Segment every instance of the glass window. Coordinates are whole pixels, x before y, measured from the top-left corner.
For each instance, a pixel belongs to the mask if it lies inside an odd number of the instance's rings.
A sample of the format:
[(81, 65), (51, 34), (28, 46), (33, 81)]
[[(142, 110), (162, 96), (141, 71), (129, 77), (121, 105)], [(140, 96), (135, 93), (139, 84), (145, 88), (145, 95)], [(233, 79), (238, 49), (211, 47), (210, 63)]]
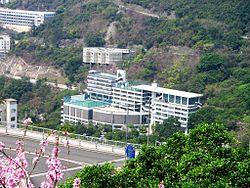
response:
[(187, 105), (187, 98), (186, 97), (182, 97), (182, 103), (183, 105)]
[(163, 99), (166, 101), (164, 102), (168, 102), (168, 94), (163, 94)]
[(189, 105), (192, 105), (196, 103), (197, 101), (198, 103), (198, 98), (197, 97), (195, 98), (190, 98), (189, 101)]
[(175, 99), (174, 95), (169, 95), (169, 102), (174, 103), (174, 97)]
[(176, 103), (179, 104), (181, 103), (181, 97), (180, 96), (176, 96)]

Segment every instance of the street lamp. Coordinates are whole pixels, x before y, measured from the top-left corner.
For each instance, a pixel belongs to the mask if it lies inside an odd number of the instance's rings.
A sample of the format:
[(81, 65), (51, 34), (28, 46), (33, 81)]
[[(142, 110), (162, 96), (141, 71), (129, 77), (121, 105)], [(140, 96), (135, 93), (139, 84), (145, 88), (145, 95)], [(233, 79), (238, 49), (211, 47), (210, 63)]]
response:
[(148, 104), (148, 125), (147, 138), (147, 147), (149, 145), (149, 141), (150, 129), (151, 129), (150, 124), (150, 98), (147, 100)]
[(129, 105), (127, 105), (127, 109), (126, 120), (126, 146), (127, 148), (128, 138), (128, 123), (129, 109)]

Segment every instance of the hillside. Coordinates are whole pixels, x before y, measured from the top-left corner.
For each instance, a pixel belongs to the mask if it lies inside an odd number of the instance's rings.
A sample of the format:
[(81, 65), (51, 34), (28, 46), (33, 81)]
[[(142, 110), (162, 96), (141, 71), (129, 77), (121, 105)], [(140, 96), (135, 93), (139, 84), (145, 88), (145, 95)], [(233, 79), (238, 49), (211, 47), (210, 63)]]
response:
[[(11, 34), (19, 42), (11, 53), (21, 57), (31, 64), (50, 65), (62, 69), (71, 83), (79, 83), (84, 82), (84, 78), (89, 67), (81, 64), (81, 50), (83, 46), (112, 46), (133, 48), (136, 52), (133, 58), (117, 66), (128, 70), (129, 78), (150, 81), (156, 80), (162, 86), (196, 92), (204, 93), (203, 108), (196, 115), (200, 118), (192, 121), (219, 122), (223, 123), (233, 130), (244, 130), (250, 123), (249, 111), (250, 107), (250, 54), (250, 42), (242, 36), (250, 36), (250, 1), (240, 0), (223, 0), (219, 2), (214, 0), (206, 0), (202, 2), (194, 0), (119, 0), (112, 1), (92, 0), (58, 0), (50, 1), (22, 0), (6, 5), (11, 8), (20, 8), (32, 10), (53, 10), (57, 12), (56, 17), (47, 23), (27, 34)], [(101, 68), (109, 70), (110, 66)], [(105, 37), (108, 31), (108, 37)]]

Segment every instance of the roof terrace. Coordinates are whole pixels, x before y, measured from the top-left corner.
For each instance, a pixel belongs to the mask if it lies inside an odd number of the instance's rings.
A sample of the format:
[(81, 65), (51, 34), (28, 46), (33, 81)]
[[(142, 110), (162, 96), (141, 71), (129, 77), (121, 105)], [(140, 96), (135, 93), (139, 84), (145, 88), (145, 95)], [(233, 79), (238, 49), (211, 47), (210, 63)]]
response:
[(109, 106), (111, 103), (111, 101), (97, 101), (89, 99), (87, 99), (86, 100), (85, 95), (80, 95), (76, 96), (68, 96), (64, 97), (64, 103), (70, 104), (83, 107), (90, 108), (100, 107)]

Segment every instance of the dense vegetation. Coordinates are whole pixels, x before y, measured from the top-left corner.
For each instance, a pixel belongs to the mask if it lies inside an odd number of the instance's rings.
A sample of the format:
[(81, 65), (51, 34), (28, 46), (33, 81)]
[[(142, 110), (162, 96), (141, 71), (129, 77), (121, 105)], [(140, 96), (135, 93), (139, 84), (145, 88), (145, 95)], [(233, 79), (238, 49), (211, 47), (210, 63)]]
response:
[(45, 84), (45, 80), (38, 80), (36, 84), (32, 85), (28, 79), (16, 80), (11, 79), (0, 76), (0, 99), (11, 98), (15, 98), (18, 102), (18, 116), (20, 120), (27, 116), (32, 118), (35, 125), (39, 122), (39, 126), (44, 126), (48, 128), (53, 128), (53, 129), (57, 128), (60, 124), (61, 106), (61, 99), (66, 95), (72, 95), (76, 93), (68, 90), (60, 91)]
[(118, 170), (111, 164), (88, 166), (78, 172), (64, 184), (58, 187), (65, 188), (71, 187), (75, 177), (81, 178), (81, 187), (93, 187), (97, 188), (108, 187), (150, 187), (154, 188), (159, 186), (160, 182), (164, 182), (165, 187), (209, 187), (213, 188), (226, 187), (250, 187), (250, 181), (249, 173), (250, 167), (250, 157), (248, 149), (243, 149), (236, 146), (235, 138), (230, 133), (226, 131), (223, 125), (217, 124), (202, 124), (191, 131), (189, 135), (178, 133), (167, 139), (165, 143), (157, 147), (143, 147), (137, 158), (129, 160), (122, 169)]

